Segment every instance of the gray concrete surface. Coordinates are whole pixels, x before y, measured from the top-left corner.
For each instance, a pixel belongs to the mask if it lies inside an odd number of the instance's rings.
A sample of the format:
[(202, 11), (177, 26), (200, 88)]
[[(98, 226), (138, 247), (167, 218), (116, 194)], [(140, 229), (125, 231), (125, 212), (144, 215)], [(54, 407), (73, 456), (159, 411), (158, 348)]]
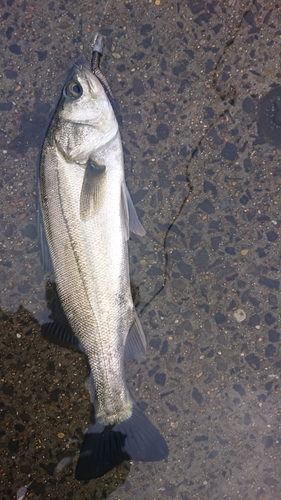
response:
[[(281, 119), (279, 115), (280, 87), (281, 7), (277, 1), (227, 1), (110, 0), (103, 20), (105, 2), (0, 1), (1, 13), (1, 122), (0, 139), (1, 171), (0, 253), (1, 361), (1, 430), (0, 490), (2, 500), (15, 499), (18, 488), (32, 481), (25, 498), (44, 499), (148, 499), (253, 500), (281, 498), (280, 462), (280, 255)], [(153, 464), (125, 463), (102, 478), (85, 484), (75, 481), (73, 464), (54, 475), (52, 470), (62, 457), (77, 455), (90, 415), (89, 399), (84, 383), (88, 371), (83, 356), (45, 342), (40, 335), (40, 324), (48, 314), (45, 299), (46, 276), (41, 268), (35, 223), (36, 199), (36, 166), (46, 127), (68, 70), (80, 53), (89, 59), (91, 43), (98, 28), (106, 38), (106, 52), (101, 64), (119, 105), (126, 164), (126, 177), (147, 234), (143, 239), (133, 237), (130, 246), (132, 281), (140, 293), (138, 308), (149, 345), (146, 359), (127, 366), (128, 382), (137, 401), (166, 438), (171, 452), (166, 461)]]

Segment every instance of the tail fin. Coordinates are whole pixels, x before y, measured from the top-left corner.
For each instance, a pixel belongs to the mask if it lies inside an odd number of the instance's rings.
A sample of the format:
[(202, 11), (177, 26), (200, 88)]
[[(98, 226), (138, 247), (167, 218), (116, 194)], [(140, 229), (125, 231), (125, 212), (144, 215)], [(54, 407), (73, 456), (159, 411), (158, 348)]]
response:
[(114, 425), (104, 427), (99, 424), (91, 425), (88, 429), (81, 448), (75, 474), (78, 480), (87, 480), (99, 477), (110, 471), (114, 467), (126, 460), (132, 460), (148, 462), (159, 461), (167, 457), (169, 452), (166, 442), (159, 432), (142, 412), (134, 402), (132, 414), (130, 418)]

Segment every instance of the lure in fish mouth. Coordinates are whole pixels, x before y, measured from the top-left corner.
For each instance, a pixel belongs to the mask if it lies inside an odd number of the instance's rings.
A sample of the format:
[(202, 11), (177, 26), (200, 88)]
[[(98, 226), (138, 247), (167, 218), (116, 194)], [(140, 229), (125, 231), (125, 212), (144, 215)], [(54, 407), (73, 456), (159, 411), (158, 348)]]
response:
[(103, 86), (106, 93), (111, 103), (114, 102), (114, 98), (109, 85), (106, 78), (103, 74), (100, 69), (100, 61), (103, 54), (103, 40), (102, 36), (97, 33), (94, 41), (92, 54), (91, 65), (91, 70), (93, 73), (99, 80)]
[(91, 65), (81, 59), (74, 65), (67, 79), (43, 143), (38, 178), (39, 207), (38, 212), (38, 230), (43, 266), (55, 274), (57, 298), (62, 307), (65, 319), (59, 323), (49, 323), (44, 326), (45, 335), (79, 347), (86, 355), (91, 371), (87, 384), (96, 419), (89, 426), (85, 435), (76, 467), (76, 478), (80, 480), (100, 477), (117, 465), (128, 459), (147, 462), (162, 460), (168, 456), (168, 447), (163, 437), (136, 404), (130, 394), (126, 385), (124, 364), (126, 360), (145, 355), (146, 340), (132, 301), (130, 285), (127, 241), (131, 231), (140, 236), (145, 234), (136, 212), (125, 182), (123, 152), (118, 125), (111, 103), (113, 98), (107, 82), (99, 68), (103, 47), (102, 36), (96, 35)]

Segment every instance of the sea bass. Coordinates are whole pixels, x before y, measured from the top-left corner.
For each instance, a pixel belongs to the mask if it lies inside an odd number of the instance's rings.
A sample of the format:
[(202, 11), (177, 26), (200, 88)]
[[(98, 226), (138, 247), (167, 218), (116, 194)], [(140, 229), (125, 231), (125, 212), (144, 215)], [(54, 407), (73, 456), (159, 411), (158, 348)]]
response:
[[(89, 479), (99, 477), (124, 460), (157, 461), (167, 457), (168, 449), (165, 440), (134, 402), (126, 386), (124, 364), (125, 357), (132, 358), (145, 353), (146, 343), (143, 331), (133, 305), (130, 286), (127, 240), (131, 231), (141, 236), (146, 234), (139, 220), (125, 183), (123, 152), (118, 125), (111, 102), (111, 93), (107, 83), (99, 69), (99, 59), (102, 52), (102, 37), (97, 35), (94, 46), (92, 65), (81, 59), (74, 65), (68, 77), (44, 140), (41, 157), (38, 180), (39, 202), (39, 237), (44, 267), (54, 271), (58, 296), (70, 328), (87, 357), (91, 372), (88, 383), (92, 403), (94, 407), (95, 419), (86, 432), (76, 468), (76, 479)], [(60, 335), (64, 335), (64, 325), (56, 328)]]

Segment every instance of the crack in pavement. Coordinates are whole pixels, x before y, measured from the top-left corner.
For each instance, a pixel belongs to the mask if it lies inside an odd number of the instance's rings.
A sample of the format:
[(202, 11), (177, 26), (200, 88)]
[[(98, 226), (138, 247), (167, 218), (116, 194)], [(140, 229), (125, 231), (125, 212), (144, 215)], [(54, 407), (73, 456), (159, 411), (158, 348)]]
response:
[(235, 104), (237, 95), (235, 87), (230, 87), (227, 92), (223, 92), (217, 84), (218, 74), (218, 70), (224, 57), (228, 51), (233, 45), (240, 31), (243, 21), (249, 12), (251, 12), (257, 0), (253, 0), (250, 8), (246, 10), (237, 25), (234, 29), (231, 38), (226, 43), (213, 71), (212, 81), (212, 85), (215, 91), (223, 103), (228, 105), (205, 130), (191, 154), (186, 164), (185, 171), (186, 180), (188, 188), (188, 193), (185, 197), (177, 213), (170, 224), (165, 233), (163, 241), (164, 263), (163, 278), (163, 282), (160, 288), (140, 310), (139, 314), (141, 314), (148, 305), (160, 294), (167, 284), (168, 278), (168, 262), (169, 260), (167, 248), (167, 240), (170, 232), (173, 226), (179, 217), (193, 190), (193, 185), (190, 177), (189, 170), (192, 160), (199, 150), (201, 145), (212, 128), (216, 126), (228, 113), (232, 121), (233, 121), (229, 111)]

